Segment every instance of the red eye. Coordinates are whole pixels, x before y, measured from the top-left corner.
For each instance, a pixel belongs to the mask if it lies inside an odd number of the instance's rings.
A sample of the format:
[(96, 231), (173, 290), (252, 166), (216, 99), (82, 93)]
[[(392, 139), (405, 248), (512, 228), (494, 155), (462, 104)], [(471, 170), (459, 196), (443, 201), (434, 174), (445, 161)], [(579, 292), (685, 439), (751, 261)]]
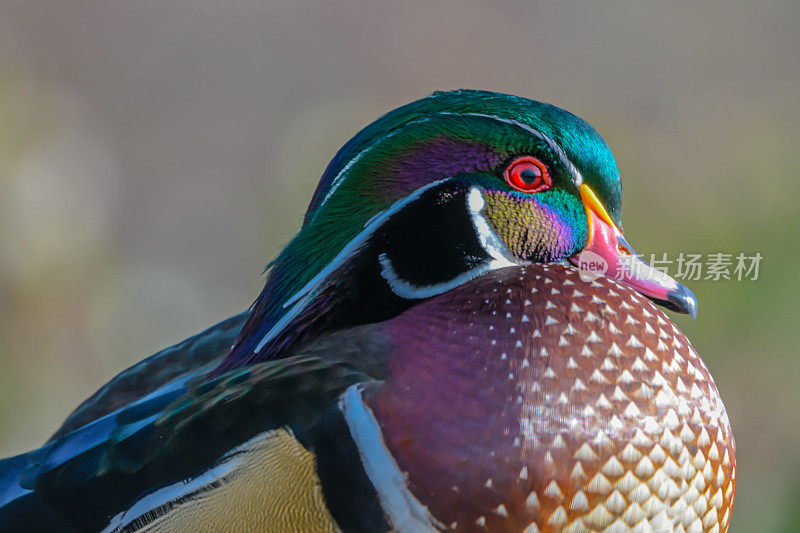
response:
[(536, 193), (549, 189), (552, 185), (552, 179), (547, 168), (543, 162), (538, 159), (531, 156), (524, 156), (516, 159), (509, 164), (505, 171), (505, 179), (510, 186), (516, 190), (525, 193)]

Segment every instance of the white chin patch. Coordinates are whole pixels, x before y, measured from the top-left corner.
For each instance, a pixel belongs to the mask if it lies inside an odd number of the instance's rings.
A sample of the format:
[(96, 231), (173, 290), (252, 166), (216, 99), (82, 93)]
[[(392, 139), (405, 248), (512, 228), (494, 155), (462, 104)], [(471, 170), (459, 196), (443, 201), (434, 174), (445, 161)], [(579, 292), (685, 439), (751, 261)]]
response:
[(520, 263), (511, 253), (507, 247), (497, 235), (483, 215), (482, 211), (485, 206), (485, 200), (479, 188), (472, 186), (467, 195), (467, 205), (476, 234), (481, 245), (491, 258), (488, 262), (490, 265), (490, 270), (520, 264)]

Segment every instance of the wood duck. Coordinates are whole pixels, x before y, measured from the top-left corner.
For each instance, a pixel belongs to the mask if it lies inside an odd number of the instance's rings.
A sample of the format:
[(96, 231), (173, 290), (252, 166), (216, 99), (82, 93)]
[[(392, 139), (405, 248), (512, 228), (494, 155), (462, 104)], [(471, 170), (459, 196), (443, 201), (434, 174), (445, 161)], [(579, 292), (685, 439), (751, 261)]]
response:
[(612, 153), (598, 133), (582, 119), (553, 106), (510, 95), (464, 90), (435, 94), (392, 111), (362, 130), (337, 153), (323, 174), (298, 234), (272, 263), (264, 289), (250, 310), (129, 368), (84, 402), (42, 448), (0, 462), (0, 531), (192, 531), (515, 531), (726, 531), (736, 490), (734, 441), (726, 412), (711, 376), (689, 341), (657, 306), (695, 315), (698, 305), (693, 293), (639, 259), (622, 234), (620, 176)]

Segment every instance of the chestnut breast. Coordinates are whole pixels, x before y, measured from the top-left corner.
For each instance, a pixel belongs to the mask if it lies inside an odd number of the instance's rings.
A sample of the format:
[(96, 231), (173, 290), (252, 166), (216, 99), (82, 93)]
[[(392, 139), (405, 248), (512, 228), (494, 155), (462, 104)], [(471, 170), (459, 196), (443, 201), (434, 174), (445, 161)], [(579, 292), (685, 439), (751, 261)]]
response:
[(381, 427), (384, 442), (407, 478), (409, 491), (447, 528), (459, 531), (665, 531), (724, 531), (728, 526), (735, 487), (734, 442), (726, 412), (710, 373), (687, 339), (658, 308), (643, 296), (608, 278), (584, 282), (574, 267), (562, 265), (536, 265), (495, 271), (418, 305), (384, 325), (393, 348), (386, 383), (366, 398)]

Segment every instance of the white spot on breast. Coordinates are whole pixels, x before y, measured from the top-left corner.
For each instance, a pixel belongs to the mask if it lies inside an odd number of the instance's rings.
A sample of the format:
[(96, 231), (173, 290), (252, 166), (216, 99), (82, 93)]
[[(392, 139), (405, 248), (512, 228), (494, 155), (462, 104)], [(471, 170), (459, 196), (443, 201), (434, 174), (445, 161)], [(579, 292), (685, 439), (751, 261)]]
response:
[(627, 343), (628, 346), (635, 347), (643, 347), (643, 345), (638, 339), (638, 338), (633, 335), (631, 335)]
[[(616, 514), (620, 514), (625, 511), (627, 506), (624, 497), (615, 489), (606, 501), (605, 505), (607, 509)], [(623, 532), (628, 531), (629, 528), (622, 522), (623, 530), (616, 529), (611, 531), (621, 531)]]
[(635, 379), (631, 373), (626, 369), (621, 373), (618, 379), (618, 382), (623, 383), (631, 383), (635, 381)]
[(634, 318), (630, 315), (627, 315), (627, 317), (625, 323), (635, 325), (640, 324), (640, 321)]
[[(601, 494), (607, 494), (612, 488), (610, 483), (608, 479), (601, 473), (597, 473), (588, 483), (586, 489), (589, 492)], [(594, 509), (602, 508), (598, 506)]]
[(552, 480), (547, 486), (543, 492), (544, 495), (555, 499), (559, 501), (563, 500), (564, 496), (558, 484), (555, 480)]
[(630, 401), (629, 399), (622, 390), (619, 386), (616, 386), (612, 395), (612, 399), (616, 400), (617, 401)]
[(582, 483), (586, 480), (586, 475), (582, 465), (581, 461), (576, 461), (575, 465), (572, 470), (570, 474), (570, 478), (576, 483)]
[(624, 355), (620, 348), (619, 347), (615, 342), (613, 342), (608, 351), (608, 355), (612, 355), (619, 358), (620, 357)]
[(637, 417), (640, 415), (640, 411), (633, 402), (630, 402), (624, 412), (624, 415), (628, 417), (633, 418)]
[(570, 510), (581, 511), (587, 510), (589, 509), (587, 497), (581, 490), (575, 493), (570, 504)]
[(633, 439), (631, 440), (632, 444), (640, 448), (648, 448), (653, 445), (653, 441), (645, 435), (643, 431), (637, 428), (634, 435)]
[(539, 506), (538, 498), (535, 491), (533, 491), (527, 496), (525, 504), (527, 509), (531, 511), (537, 510)]
[(605, 371), (612, 371), (616, 369), (617, 369), (617, 367), (610, 358), (606, 357), (603, 361), (603, 362), (600, 368)]
[(620, 431), (625, 427), (622, 421), (615, 413), (608, 422), (608, 427), (616, 432)]
[(596, 403), (597, 406), (606, 410), (612, 410), (613, 406), (604, 394), (601, 393)]
[(574, 454), (573, 458), (585, 461), (592, 461), (594, 462), (598, 461), (598, 457), (591, 447), (588, 443), (584, 442)]

